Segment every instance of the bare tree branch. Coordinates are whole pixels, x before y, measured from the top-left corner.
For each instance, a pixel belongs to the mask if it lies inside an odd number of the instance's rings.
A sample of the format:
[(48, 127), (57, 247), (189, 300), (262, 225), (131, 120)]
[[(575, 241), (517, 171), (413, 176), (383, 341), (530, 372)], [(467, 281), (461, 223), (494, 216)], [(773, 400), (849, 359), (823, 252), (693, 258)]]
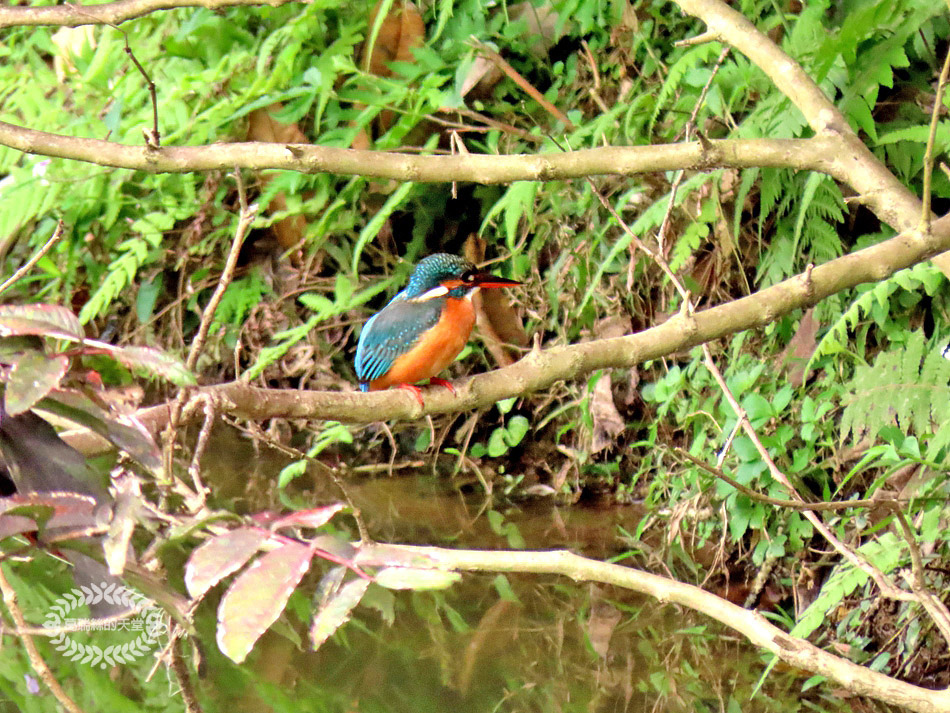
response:
[(60, 26), (73, 27), (100, 24), (114, 25), (161, 10), (191, 7), (214, 9), (236, 6), (251, 6), (268, 5), (277, 7), (292, 0), (118, 0), (98, 5), (85, 6), (70, 4), (32, 7), (22, 6), (12, 7), (0, 5), (0, 28), (19, 26)]
[(468, 181), (486, 184), (507, 183), (522, 180), (557, 180), (603, 174), (626, 175), (686, 168), (705, 170), (722, 167), (772, 166), (833, 172), (841, 170), (831, 150), (837, 144), (823, 139), (785, 140), (727, 140), (711, 142), (705, 150), (700, 142), (665, 145), (599, 148), (560, 153), (529, 155), (471, 155), (437, 156), (264, 142), (225, 143), (203, 146), (147, 148), (97, 139), (67, 137), (0, 122), (0, 144), (25, 152), (153, 173), (246, 169), (282, 169), (310, 173), (329, 173), (422, 182)]
[(789, 636), (757, 612), (744, 609), (698, 587), (621, 565), (599, 562), (565, 551), (478, 551), (395, 545), (362, 546), (355, 562), (367, 565), (377, 560), (385, 562), (394, 550), (428, 558), (431, 566), (467, 571), (510, 572), (563, 575), (577, 581), (589, 581), (615, 585), (650, 596), (660, 602), (680, 605), (709, 616), (744, 636), (755, 646), (768, 651), (795, 667), (828, 677), (847, 690), (901, 706), (920, 713), (940, 713), (950, 710), (950, 691), (925, 689), (868, 669), (822, 650), (805, 640)]
[[(818, 136), (832, 137), (837, 145), (832, 150), (842, 160), (842, 174), (831, 174), (848, 183), (859, 195), (859, 199), (871, 208), (879, 218), (899, 232), (919, 225), (922, 208), (922, 202), (888, 170), (863, 143), (834, 104), (830, 101), (804, 69), (742, 15), (719, 0), (674, 0), (683, 11), (702, 20), (709, 28), (702, 38), (707, 41), (718, 39), (731, 45), (746, 56), (770, 78), (775, 85), (795, 105)], [(940, 255), (934, 262), (950, 278), (950, 255)]]
[[(657, 326), (631, 335), (533, 351), (511, 366), (475, 376), (457, 386), (455, 395), (443, 388), (424, 391), (424, 408), (405, 390), (391, 390), (366, 393), (260, 389), (239, 381), (199, 389), (218, 400), (218, 412), (250, 420), (281, 418), (327, 419), (355, 423), (415, 419), (434, 413), (452, 413), (486, 407), (502, 399), (525, 396), (563, 380), (575, 379), (602, 368), (626, 368), (744, 330), (764, 326), (793, 310), (811, 306), (827, 296), (863, 283), (878, 281), (950, 247), (950, 216), (934, 221), (930, 236), (911, 230), (876, 245), (836, 259), (746, 297), (690, 315), (678, 315)], [(170, 403), (144, 409), (136, 415), (153, 432), (168, 423)], [(80, 431), (63, 436), (74, 447), (85, 452), (98, 452), (106, 446), (95, 436)]]

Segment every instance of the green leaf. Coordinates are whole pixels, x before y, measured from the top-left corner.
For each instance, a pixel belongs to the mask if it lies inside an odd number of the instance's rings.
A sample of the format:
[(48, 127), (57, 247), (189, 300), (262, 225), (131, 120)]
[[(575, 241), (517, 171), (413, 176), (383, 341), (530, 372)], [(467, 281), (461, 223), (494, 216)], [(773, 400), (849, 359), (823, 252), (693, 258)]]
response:
[(136, 316), (139, 324), (144, 324), (151, 318), (158, 298), (163, 288), (163, 282), (160, 275), (150, 280), (143, 281), (139, 287), (136, 300)]
[(506, 431), (502, 428), (495, 428), (491, 435), (487, 447), (487, 455), (494, 458), (504, 455), (508, 450), (508, 446), (506, 442)]
[(306, 473), (307, 467), (307, 460), (298, 460), (282, 468), (278, 476), (278, 488), (282, 489), (286, 488), (289, 483), (296, 478)]
[(515, 447), (519, 445), (530, 429), (530, 423), (526, 417), (520, 415), (516, 415), (509, 420), (506, 427), (505, 441), (509, 447)]

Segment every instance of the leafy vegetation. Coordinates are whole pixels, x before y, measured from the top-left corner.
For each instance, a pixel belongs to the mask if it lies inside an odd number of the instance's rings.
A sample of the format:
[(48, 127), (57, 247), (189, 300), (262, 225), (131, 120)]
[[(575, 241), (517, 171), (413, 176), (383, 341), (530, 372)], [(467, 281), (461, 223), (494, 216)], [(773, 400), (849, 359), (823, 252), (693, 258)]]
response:
[[(420, 8), (426, 34), (412, 34), (403, 20), (393, 47), (385, 11), (409, 13), (402, 2), (384, 3), (376, 23), (369, 4), (319, 0), (308, 4), (158, 11), (116, 26), (4, 28), (0, 70), (0, 121), (54, 133), (141, 146), (154, 112), (147, 80), (125, 49), (129, 48), (154, 84), (162, 146), (196, 146), (228, 141), (269, 140), (433, 154), (547, 154), (606, 146), (673, 144), (695, 130), (705, 139), (796, 139), (815, 135), (807, 119), (752, 60), (718, 42), (683, 44), (703, 27), (667, 3), (570, 0), (493, 5), (471, 0), (442, 0)], [(401, 288), (416, 260), (438, 250), (498, 259), (497, 268), (527, 286), (507, 291), (516, 315), (486, 306), (487, 323), (523, 354), (533, 339), (544, 349), (640, 331), (678, 315), (684, 299), (657, 263), (637, 248), (637, 238), (659, 253), (701, 308), (729, 302), (897, 234), (851, 188), (825, 174), (765, 165), (583, 180), (519, 181), (504, 185), (435, 184), (276, 170), (241, 173), (250, 200), (262, 207), (212, 321), (199, 376), (205, 384), (238, 379), (278, 389), (351, 390), (357, 327)], [(303, 455), (285, 467), (253, 508), (309, 501), (308, 467), (365, 469), (419, 462), (506, 503), (547, 495), (563, 506), (594, 501), (643, 505), (644, 514), (609, 553), (726, 592), (745, 582), (739, 602), (760, 606), (791, 631), (893, 676), (928, 687), (945, 687), (947, 646), (914, 601), (872, 605), (873, 578), (829, 548), (805, 513), (760, 500), (695, 464), (697, 458), (753, 492), (784, 501), (790, 497), (706, 365), (699, 346), (628, 369), (603, 370), (466, 416), (445, 415), (384, 428), (331, 422), (270, 424)], [(899, 498), (915, 544), (904, 538), (895, 512), (857, 506), (822, 513), (827, 528), (886, 575), (911, 567), (921, 548), (932, 592), (946, 590), (948, 465), (950, 454), (947, 276), (932, 263), (923, 263), (709, 345), (713, 359), (774, 465), (808, 502)], [(0, 149), (0, 273), (10, 274), (45, 244), (61, 220), (67, 233), (3, 299), (62, 318), (36, 332), (0, 311), (0, 335), (79, 343), (94, 334), (127, 366), (147, 366), (181, 386), (188, 378), (172, 358), (134, 347), (143, 343), (183, 357), (196, 335), (242, 216), (235, 177), (217, 171), (152, 174)], [(743, 0), (732, 5), (803, 67), (877, 158), (915, 195), (922, 196), (935, 83), (950, 36), (947, 9), (931, 0), (783, 3)], [(64, 350), (3, 342), (6, 413), (48, 405), (66, 370)], [(296, 618), (323, 640), (347, 617), (365, 592), (346, 591), (336, 570), (337, 619)], [(456, 377), (506, 364), (504, 353), (475, 340), (450, 371)], [(58, 411), (130, 448), (102, 413), (82, 419), (61, 403)], [(936, 169), (931, 189), (935, 213), (950, 209), (949, 174)], [(513, 549), (525, 541), (494, 507), (484, 516)], [(639, 685), (656, 700), (678, 700), (669, 680), (659, 674)], [(177, 535), (165, 544), (179, 572), (196, 543)], [(296, 579), (281, 593), (271, 614), (301, 609)], [(270, 621), (241, 639), (220, 612), (240, 640), (221, 647), (241, 660)], [(90, 362), (110, 387), (130, 382), (128, 371)], [(944, 100), (933, 153), (942, 158), (950, 145)], [(501, 53), (513, 72), (487, 61), (486, 48)], [(630, 228), (626, 231), (602, 208), (603, 195)], [(148, 394), (155, 403), (174, 395), (162, 384)], [(235, 574), (255, 554), (217, 578)]]

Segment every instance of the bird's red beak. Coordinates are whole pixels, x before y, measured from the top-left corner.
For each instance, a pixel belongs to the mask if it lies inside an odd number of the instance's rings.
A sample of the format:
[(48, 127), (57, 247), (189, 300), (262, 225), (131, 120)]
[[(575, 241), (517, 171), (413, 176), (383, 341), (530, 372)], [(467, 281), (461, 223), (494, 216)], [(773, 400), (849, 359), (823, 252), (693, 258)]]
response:
[(452, 289), (465, 286), (470, 287), (493, 288), (500, 288), (518, 286), (522, 284), (521, 282), (493, 275), (489, 273), (477, 273), (471, 277), (471, 281), (467, 282), (460, 280), (448, 280), (441, 283), (447, 288)]

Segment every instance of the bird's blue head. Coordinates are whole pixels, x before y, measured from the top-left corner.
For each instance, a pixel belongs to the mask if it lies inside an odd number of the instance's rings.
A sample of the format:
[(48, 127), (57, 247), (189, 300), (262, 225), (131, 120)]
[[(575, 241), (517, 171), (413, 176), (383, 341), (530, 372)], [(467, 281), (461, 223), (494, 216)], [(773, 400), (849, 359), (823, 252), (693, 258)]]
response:
[(478, 287), (503, 287), (519, 285), (519, 282), (481, 272), (471, 263), (460, 256), (444, 253), (436, 253), (423, 259), (417, 264), (403, 293), (404, 298), (411, 300), (442, 296), (461, 298)]

